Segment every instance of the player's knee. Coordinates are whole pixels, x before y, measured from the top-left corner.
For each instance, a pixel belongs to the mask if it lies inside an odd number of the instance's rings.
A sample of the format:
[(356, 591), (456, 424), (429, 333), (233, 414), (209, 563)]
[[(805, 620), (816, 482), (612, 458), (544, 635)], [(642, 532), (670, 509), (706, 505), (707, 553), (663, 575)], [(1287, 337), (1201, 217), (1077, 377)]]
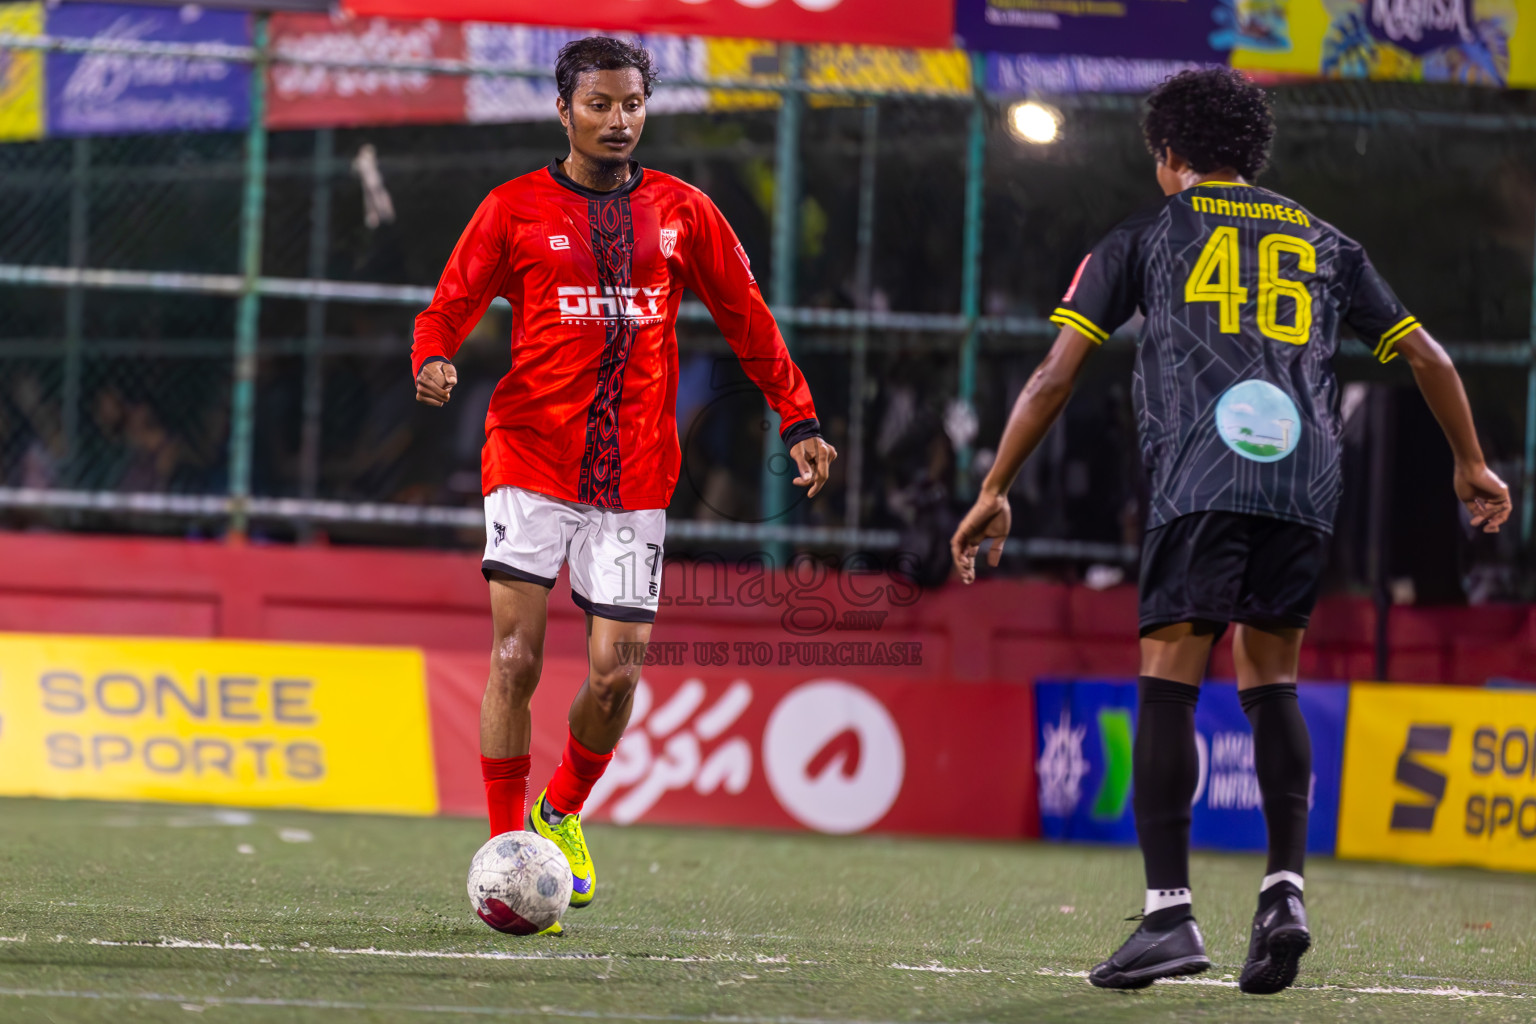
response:
[(490, 678), (490, 685), (501, 690), (509, 702), (515, 706), (527, 706), (538, 684), (542, 668), (542, 655), (514, 642), (510, 639), (498, 646), (492, 658)]
[(614, 714), (627, 703), (640, 675), (640, 667), (636, 665), (592, 666), (588, 679), (588, 690), (606, 715)]

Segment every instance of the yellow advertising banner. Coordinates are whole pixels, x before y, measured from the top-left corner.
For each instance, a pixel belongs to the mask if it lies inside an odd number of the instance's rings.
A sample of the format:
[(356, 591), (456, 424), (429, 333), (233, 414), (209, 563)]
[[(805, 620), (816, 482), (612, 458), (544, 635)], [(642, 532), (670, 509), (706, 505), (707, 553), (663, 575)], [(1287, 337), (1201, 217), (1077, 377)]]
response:
[(0, 635), (0, 793), (7, 795), (149, 800), (411, 814), (435, 814), (437, 802), (422, 654), (417, 650), (225, 641), (118, 639), (47, 635)]
[(1339, 857), (1398, 861), (1429, 865), (1461, 864), (1536, 872), (1536, 692), (1362, 683), (1351, 688), (1337, 847)]
[(1536, 11), (1521, 0), (1410, 0), (1387, 4), (1376, 0), (1237, 0), (1238, 17), (1231, 64), (1261, 77), (1323, 77), (1440, 82), (1501, 87), (1536, 86)]
[[(961, 50), (891, 48), (874, 46), (821, 44), (804, 47), (804, 79), (813, 85), (899, 92), (941, 93), (959, 97), (969, 95), (972, 87), (970, 57)], [(764, 40), (713, 38), (704, 40), (706, 73), (709, 77), (743, 81), (783, 82), (779, 43)], [(711, 89), (709, 107), (713, 110), (762, 109), (778, 105), (778, 94)], [(841, 97), (812, 96), (813, 106), (848, 102)]]
[[(38, 51), (0, 50), (0, 141), (15, 141), (37, 139), (43, 136), (43, 55)], [(44, 32), (44, 5), (40, 3), (0, 4), (0, 35), (39, 36)]]

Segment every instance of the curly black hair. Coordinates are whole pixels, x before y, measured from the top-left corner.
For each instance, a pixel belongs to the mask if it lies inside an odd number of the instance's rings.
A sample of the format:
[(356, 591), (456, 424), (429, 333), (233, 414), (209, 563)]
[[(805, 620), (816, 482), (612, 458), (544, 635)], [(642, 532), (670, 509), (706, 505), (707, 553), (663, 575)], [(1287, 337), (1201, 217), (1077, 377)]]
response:
[(610, 36), (591, 36), (571, 41), (563, 46), (557, 56), (555, 70), (558, 92), (567, 105), (571, 103), (579, 76), (587, 72), (635, 68), (641, 74), (646, 98), (650, 97), (658, 76), (652, 55), (646, 48)]
[(1266, 93), (1238, 70), (1220, 68), (1184, 71), (1167, 79), (1147, 97), (1143, 128), (1147, 149), (1160, 161), (1169, 149), (1189, 162), (1196, 172), (1203, 174), (1230, 167), (1250, 181), (1265, 168), (1276, 127)]

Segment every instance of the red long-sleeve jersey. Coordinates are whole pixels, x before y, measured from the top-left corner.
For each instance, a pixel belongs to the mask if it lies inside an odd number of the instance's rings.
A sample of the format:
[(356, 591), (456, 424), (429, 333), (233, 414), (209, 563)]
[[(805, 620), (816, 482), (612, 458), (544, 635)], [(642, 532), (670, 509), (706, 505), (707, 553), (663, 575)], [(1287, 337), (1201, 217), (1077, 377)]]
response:
[(600, 507), (629, 510), (667, 507), (682, 461), (676, 423), (677, 353), (675, 322), (685, 286), (701, 298), (748, 373), (781, 418), (783, 440), (790, 446), (820, 431), (808, 385), (790, 356), (750, 270), (746, 252), (711, 199), (675, 177), (633, 165), (627, 184), (612, 192), (593, 191), (573, 182), (554, 164), (499, 186), (481, 203), (450, 257), (429, 307), (414, 321), (413, 371), (435, 359), (450, 359), (496, 295), (505, 296), (514, 312), (511, 368), (495, 389), (488, 411), (482, 461), (483, 493), (505, 484)]

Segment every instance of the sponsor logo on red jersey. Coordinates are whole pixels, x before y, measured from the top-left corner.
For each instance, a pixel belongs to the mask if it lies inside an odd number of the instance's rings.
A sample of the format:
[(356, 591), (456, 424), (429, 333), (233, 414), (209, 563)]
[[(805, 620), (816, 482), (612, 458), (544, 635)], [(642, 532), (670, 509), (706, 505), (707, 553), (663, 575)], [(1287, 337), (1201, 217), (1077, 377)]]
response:
[(666, 291), (665, 286), (645, 287), (612, 287), (588, 285), (557, 287), (562, 323), (595, 323), (622, 320), (635, 324), (662, 323), (665, 319), (665, 311), (662, 304)]

